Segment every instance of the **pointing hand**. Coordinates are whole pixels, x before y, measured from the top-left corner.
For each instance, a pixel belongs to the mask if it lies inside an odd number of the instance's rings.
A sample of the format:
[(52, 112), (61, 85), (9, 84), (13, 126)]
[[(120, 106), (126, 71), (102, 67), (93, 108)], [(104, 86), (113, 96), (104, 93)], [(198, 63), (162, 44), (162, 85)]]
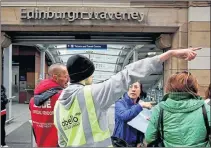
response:
[(198, 54), (194, 51), (202, 49), (200, 47), (198, 48), (190, 48), (184, 49), (172, 50), (172, 55), (175, 57), (189, 61), (193, 60), (196, 56)]

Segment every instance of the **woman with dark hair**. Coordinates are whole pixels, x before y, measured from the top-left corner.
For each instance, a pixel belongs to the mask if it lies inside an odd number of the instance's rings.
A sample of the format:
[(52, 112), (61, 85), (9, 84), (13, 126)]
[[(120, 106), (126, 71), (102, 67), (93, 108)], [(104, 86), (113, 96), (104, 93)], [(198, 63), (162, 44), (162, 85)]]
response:
[(141, 90), (140, 95), (137, 100), (137, 103), (141, 100), (146, 98), (147, 97), (147, 93), (143, 91), (143, 86), (140, 82), (140, 92)]
[(205, 93), (205, 100), (206, 98), (205, 102), (209, 105), (211, 105), (211, 100), (210, 102), (211, 96), (211, 82), (208, 88)]
[(128, 125), (127, 123), (138, 115), (143, 109), (144, 108), (150, 108), (152, 107), (151, 102), (148, 102), (140, 101), (141, 97), (145, 94), (142, 94), (143, 92), (142, 84), (138, 83), (140, 82), (136, 82), (129, 86), (129, 88), (128, 92), (124, 94), (122, 98), (118, 100), (115, 104), (115, 126), (113, 134), (113, 137), (116, 137), (121, 139), (127, 142), (128, 145), (132, 147), (136, 147), (143, 143), (144, 134), (139, 131), (136, 129)]
[(2, 84), (1, 87), (1, 147), (7, 147), (6, 143), (5, 142), (5, 137), (6, 135), (5, 130), (6, 114), (6, 104), (9, 102), (6, 95), (6, 90), (4, 86)]
[[(198, 83), (196, 78), (188, 72), (184, 71), (179, 73), (174, 74), (168, 79), (165, 90), (167, 94), (166, 94), (161, 102), (153, 108), (152, 113), (148, 127), (145, 135), (146, 141), (149, 144), (157, 140), (163, 142), (163, 146), (168, 147), (204, 147), (209, 146), (208, 130), (210, 125), (210, 108), (198, 94)], [(207, 115), (207, 119), (205, 123), (205, 116)]]

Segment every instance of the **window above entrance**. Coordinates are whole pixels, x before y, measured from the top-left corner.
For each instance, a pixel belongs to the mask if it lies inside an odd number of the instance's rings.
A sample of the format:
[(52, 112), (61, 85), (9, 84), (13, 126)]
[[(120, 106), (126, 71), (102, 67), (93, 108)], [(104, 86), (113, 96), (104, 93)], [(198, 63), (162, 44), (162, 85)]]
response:
[[(157, 48), (155, 44), (156, 39), (160, 36), (160, 33), (156, 33), (126, 32), (66, 32), (58, 32), (46, 31), (43, 35), (43, 32), (7, 32), (9, 36), (11, 36), (14, 44), (23, 45), (34, 45), (41, 51), (46, 51), (46, 55), (52, 63), (61, 63), (66, 64), (68, 58), (76, 54), (81, 54), (88, 57), (94, 63), (96, 70), (93, 75), (94, 77), (94, 83), (102, 82), (108, 79), (113, 75), (124, 69), (125, 66), (135, 61), (149, 57), (161, 54), (163, 51)], [(161, 72), (160, 74), (154, 74), (147, 77), (141, 81), (145, 90), (147, 90), (156, 84), (162, 76)]]
[[(85, 56), (89, 58), (94, 64), (96, 69), (93, 75), (93, 79), (94, 83), (97, 83), (102, 82), (108, 79), (113, 75), (122, 70), (124, 67), (132, 62), (149, 57), (150, 57), (161, 54), (162, 52), (161, 50), (157, 49), (155, 45), (154, 44), (126, 45), (128, 44), (123, 45), (117, 44), (83, 44), (84, 43), (78, 44), (53, 44), (48, 47), (48, 51), (52, 54), (56, 61), (61, 63), (66, 64), (68, 58), (76, 54), (80, 54)], [(159, 80), (161, 76), (161, 74), (154, 74), (153, 76), (149, 76), (147, 79), (143, 80), (143, 84), (145, 90), (149, 88)]]

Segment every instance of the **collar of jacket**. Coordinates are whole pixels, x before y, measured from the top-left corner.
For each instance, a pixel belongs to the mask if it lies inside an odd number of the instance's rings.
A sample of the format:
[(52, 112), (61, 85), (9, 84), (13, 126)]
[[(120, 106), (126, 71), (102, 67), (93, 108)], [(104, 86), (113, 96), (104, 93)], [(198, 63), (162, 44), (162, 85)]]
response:
[(77, 82), (76, 83), (72, 83), (69, 85), (79, 85), (86, 86), (84, 84)]
[(160, 102), (159, 106), (165, 110), (166, 110), (170, 112), (181, 112), (179, 113), (189, 112), (193, 111), (199, 108), (204, 104), (204, 99), (203, 101), (202, 97), (191, 94), (187, 92), (175, 92), (167, 94), (162, 98), (164, 99)]
[(171, 99), (176, 101), (183, 100), (194, 99), (198, 100), (202, 100), (202, 97), (196, 95), (186, 92), (173, 92), (169, 93), (165, 95), (164, 96), (162, 100), (162, 101), (166, 101), (168, 98), (172, 98)]
[(125, 93), (124, 95), (125, 101), (126, 101), (128, 105), (134, 105), (135, 104), (133, 100), (134, 99), (131, 99), (128, 95), (128, 93)]

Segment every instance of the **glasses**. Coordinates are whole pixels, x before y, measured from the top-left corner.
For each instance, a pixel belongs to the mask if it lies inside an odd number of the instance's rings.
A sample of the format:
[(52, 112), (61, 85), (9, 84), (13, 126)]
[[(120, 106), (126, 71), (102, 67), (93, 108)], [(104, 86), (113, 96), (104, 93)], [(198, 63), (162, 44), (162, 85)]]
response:
[(129, 85), (129, 88), (133, 88), (133, 87), (137, 89), (141, 87), (137, 85)]

